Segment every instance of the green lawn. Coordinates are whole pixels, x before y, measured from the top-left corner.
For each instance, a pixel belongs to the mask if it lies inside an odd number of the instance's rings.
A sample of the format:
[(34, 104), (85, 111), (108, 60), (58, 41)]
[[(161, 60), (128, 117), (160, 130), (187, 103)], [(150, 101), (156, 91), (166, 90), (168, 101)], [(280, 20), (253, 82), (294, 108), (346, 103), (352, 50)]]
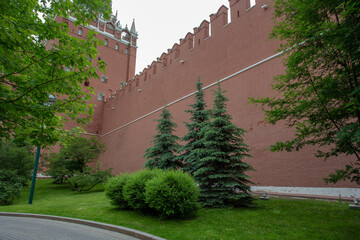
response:
[(192, 240), (204, 239), (209, 240), (221, 239), (225, 240), (238, 239), (325, 239), (343, 240), (360, 239), (360, 211), (350, 210), (347, 203), (332, 202), (309, 200), (296, 200), (274, 199), (267, 201), (256, 200), (258, 207), (250, 209), (201, 209), (196, 218), (189, 220), (162, 220), (158, 218), (131, 211), (121, 211), (109, 204), (109, 200), (105, 198), (102, 185), (91, 192), (81, 193), (73, 192), (63, 186), (51, 184), (51, 180), (38, 180), (32, 206), (27, 204), (29, 192), (29, 188), (25, 189), (21, 198), (16, 200), (12, 206), (0, 206), (0, 212), (21, 212), (45, 214), (85, 219), (119, 225), (143, 231), (171, 240), (187, 239)]

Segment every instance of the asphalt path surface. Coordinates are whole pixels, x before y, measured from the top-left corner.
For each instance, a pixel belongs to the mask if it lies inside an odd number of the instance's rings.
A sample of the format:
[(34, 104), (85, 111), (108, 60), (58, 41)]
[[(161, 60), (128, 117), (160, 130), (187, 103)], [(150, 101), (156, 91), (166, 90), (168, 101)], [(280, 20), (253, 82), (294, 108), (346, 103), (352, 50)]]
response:
[(140, 239), (112, 231), (80, 224), (66, 222), (46, 219), (23, 217), (0, 216), (0, 240), (136, 240)]

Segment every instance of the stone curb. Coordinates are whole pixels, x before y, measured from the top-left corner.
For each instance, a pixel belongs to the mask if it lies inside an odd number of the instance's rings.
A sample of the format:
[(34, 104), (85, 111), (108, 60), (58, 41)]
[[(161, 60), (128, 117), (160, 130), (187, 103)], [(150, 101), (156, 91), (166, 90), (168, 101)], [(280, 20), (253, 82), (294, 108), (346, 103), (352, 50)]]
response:
[(120, 233), (137, 238), (144, 240), (166, 240), (166, 239), (158, 237), (157, 236), (140, 231), (120, 226), (92, 221), (85, 220), (73, 218), (62, 217), (50, 215), (35, 214), (27, 213), (22, 213), (4, 212), (0, 212), (0, 216), (23, 217), (37, 218), (61, 221), (79, 224), (85, 225), (98, 228), (112, 231)]

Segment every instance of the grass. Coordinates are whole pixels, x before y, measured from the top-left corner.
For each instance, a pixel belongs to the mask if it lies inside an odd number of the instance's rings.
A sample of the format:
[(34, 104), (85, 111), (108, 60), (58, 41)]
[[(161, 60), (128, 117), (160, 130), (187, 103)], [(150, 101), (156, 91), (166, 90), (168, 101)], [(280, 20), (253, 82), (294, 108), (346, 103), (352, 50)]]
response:
[(238, 239), (309, 239), (343, 240), (360, 239), (360, 211), (350, 210), (347, 203), (306, 200), (271, 199), (270, 201), (255, 201), (258, 207), (249, 209), (201, 209), (196, 218), (188, 220), (162, 220), (158, 218), (131, 211), (121, 211), (112, 206), (105, 197), (102, 185), (89, 192), (81, 193), (73, 192), (64, 186), (51, 184), (51, 180), (38, 180), (32, 205), (28, 205), (29, 188), (25, 189), (20, 199), (15, 200), (14, 204), (9, 206), (0, 206), (0, 212), (21, 212), (54, 215), (91, 220), (123, 226), (147, 232), (170, 240), (174, 239), (178, 240), (185, 239), (193, 240), (208, 239), (214, 240), (219, 239), (227, 240)]

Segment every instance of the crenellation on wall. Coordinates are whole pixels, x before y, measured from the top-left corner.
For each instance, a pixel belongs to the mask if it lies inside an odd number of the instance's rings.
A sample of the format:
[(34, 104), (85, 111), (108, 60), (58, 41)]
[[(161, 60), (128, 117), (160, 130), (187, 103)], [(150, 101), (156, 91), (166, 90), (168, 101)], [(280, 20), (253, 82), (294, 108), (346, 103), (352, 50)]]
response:
[(182, 54), (186, 53), (193, 48), (193, 40), (194, 36), (193, 33), (189, 32), (188, 32), (185, 37), (180, 43), (180, 53)]
[(194, 29), (194, 47), (199, 46), (203, 41), (209, 37), (209, 29), (210, 23), (206, 20), (204, 20), (200, 25), (199, 27), (195, 28)]
[(161, 63), (163, 71), (165, 68), (166, 70), (167, 64), (168, 55), (167, 53), (163, 53), (157, 60), (160, 64)]
[(172, 48), (168, 50), (168, 61), (171, 61), (171, 63), (178, 58), (179, 58), (180, 54), (180, 45), (176, 43), (175, 43)]
[(234, 22), (243, 15), (245, 14), (247, 9), (248, 9), (247, 4), (250, 0), (229, 0), (230, 8), (230, 9), (231, 22)]
[[(161, 56), (154, 61), (135, 76), (127, 81), (128, 83), (134, 79), (139, 82), (137, 84), (133, 84), (132, 89), (136, 88), (141, 89), (141, 92), (129, 90), (127, 85), (121, 91), (121, 101), (117, 101), (122, 104), (130, 99), (138, 98), (140, 101), (143, 91), (147, 94), (160, 86), (153, 86), (156, 85), (162, 84), (163, 79), (171, 79), (171, 74), (180, 70), (180, 69), (189, 70), (188, 67), (195, 63), (191, 61), (197, 61), (202, 58), (199, 56), (211, 56), (206, 49), (202, 50), (192, 51), (198, 46), (198, 42), (195, 40), (201, 39), (200, 44), (203, 44), (203, 40), (207, 39), (206, 43), (209, 47), (217, 52), (222, 50), (213, 46), (218, 44), (217, 40), (221, 42), (222, 35), (225, 34), (224, 30), (224, 26), (235, 27), (228, 24), (227, 18), (228, 14), (228, 8), (224, 6), (221, 6), (216, 14), (212, 15), (212, 23), (206, 20), (202, 21), (199, 27), (194, 28), (194, 33), (188, 32), (184, 38), (180, 39), (180, 44), (175, 44), (168, 51), (161, 54)], [(214, 39), (210, 37), (209, 30), (217, 21), (220, 21), (221, 32), (212, 32), (211, 36), (221, 35)], [(230, 1), (230, 7), (236, 10), (240, 7), (236, 5), (243, 3), (243, 15), (248, 14), (245, 12), (244, 1)], [(213, 66), (217, 69), (223, 69), (222, 64), (227, 64), (226, 62), (220, 61), (218, 65)], [(246, 21), (242, 21), (242, 25), (247, 25)], [(161, 81), (152, 81), (158, 79)], [(111, 98), (107, 101), (113, 101)], [(221, 54), (227, 54), (225, 52)]]
[(226, 6), (222, 5), (217, 12), (218, 13), (212, 14), (210, 15), (211, 31), (212, 36), (214, 36), (219, 32), (221, 32), (224, 27), (224, 26), (228, 24), (228, 9)]
[(158, 62), (157, 61), (153, 61), (150, 66), (149, 68), (149, 72), (151, 75), (151, 77), (154, 77), (156, 75), (157, 71), (157, 66)]
[[(195, 56), (193, 55), (207, 55), (206, 50), (200, 50), (194, 51), (198, 46), (206, 43), (212, 45), (211, 41), (218, 41), (216, 40), (212, 40), (213, 37), (220, 38), (224, 33), (224, 29), (228, 29), (233, 21), (241, 25), (241, 29), (246, 27), (249, 28), (252, 24), (253, 19), (248, 17), (243, 17), (250, 14), (254, 16), (254, 11), (246, 12), (247, 8), (247, 4), (250, 4), (250, 0), (229, 0), (231, 15), (231, 22), (228, 21), (229, 8), (223, 5), (218, 10), (215, 14), (210, 14), (210, 22), (207, 20), (203, 20), (199, 26), (194, 28), (193, 32), (188, 32), (185, 37), (180, 39), (178, 44), (176, 43), (159, 57), (135, 76), (130, 78), (127, 82), (136, 78), (138, 82), (136, 87), (141, 87), (142, 84), (156, 84), (154, 83), (146, 83), (153, 78), (157, 78), (160, 73), (161, 77), (167, 71), (172, 71), (174, 64), (177, 64), (186, 62), (188, 64)], [(266, 0), (257, 0), (257, 5), (260, 2), (269, 2)], [(253, 10), (260, 11), (264, 11), (260, 8)], [(238, 19), (238, 10), (241, 20)], [(128, 90), (125, 94), (132, 92)], [(259, 22), (258, 18), (256, 21)], [(210, 28), (211, 30), (211, 36), (210, 33)]]

